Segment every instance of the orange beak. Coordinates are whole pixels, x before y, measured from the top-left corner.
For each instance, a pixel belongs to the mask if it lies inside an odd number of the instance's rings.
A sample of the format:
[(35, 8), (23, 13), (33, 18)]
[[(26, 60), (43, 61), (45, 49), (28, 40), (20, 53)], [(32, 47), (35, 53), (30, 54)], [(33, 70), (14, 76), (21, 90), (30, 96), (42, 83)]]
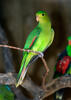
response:
[(36, 21), (39, 22), (39, 16), (36, 16)]

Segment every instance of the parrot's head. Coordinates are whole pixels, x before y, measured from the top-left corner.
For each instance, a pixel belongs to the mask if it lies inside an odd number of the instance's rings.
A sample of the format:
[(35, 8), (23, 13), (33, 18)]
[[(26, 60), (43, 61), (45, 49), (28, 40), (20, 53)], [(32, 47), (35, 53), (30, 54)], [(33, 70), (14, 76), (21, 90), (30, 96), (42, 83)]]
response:
[(43, 11), (38, 11), (36, 14), (36, 21), (42, 23), (49, 21), (49, 18), (47, 12)]

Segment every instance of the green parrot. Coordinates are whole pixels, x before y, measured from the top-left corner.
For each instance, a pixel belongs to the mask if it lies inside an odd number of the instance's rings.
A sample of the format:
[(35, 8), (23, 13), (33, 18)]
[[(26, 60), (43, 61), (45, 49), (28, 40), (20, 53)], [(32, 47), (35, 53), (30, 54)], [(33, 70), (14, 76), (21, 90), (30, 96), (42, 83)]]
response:
[(1, 85), (0, 83), (0, 100), (14, 100), (14, 95), (9, 86), (7, 85)]
[[(51, 22), (48, 16), (47, 12), (43, 11), (38, 11), (36, 14), (36, 20), (38, 23), (38, 24), (29, 35), (27, 39), (25, 44), (24, 49), (27, 49), (40, 52), (44, 52), (51, 44), (53, 42), (54, 36), (54, 31), (51, 27)], [(27, 53), (29, 52), (23, 52), (23, 57), (20, 70), (18, 74), (17, 79), (16, 87), (18, 87), (21, 83), (22, 85), (22, 82), (24, 78), (28, 68), (29, 64), (30, 64), (34, 61), (40, 56), (32, 52)]]

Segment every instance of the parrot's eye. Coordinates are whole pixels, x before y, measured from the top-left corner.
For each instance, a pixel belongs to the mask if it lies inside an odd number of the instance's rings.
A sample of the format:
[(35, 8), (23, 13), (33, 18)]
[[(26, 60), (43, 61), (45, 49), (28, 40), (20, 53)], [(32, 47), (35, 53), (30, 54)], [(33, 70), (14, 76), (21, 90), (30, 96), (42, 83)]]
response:
[(43, 12), (42, 16), (46, 15), (44, 14)]

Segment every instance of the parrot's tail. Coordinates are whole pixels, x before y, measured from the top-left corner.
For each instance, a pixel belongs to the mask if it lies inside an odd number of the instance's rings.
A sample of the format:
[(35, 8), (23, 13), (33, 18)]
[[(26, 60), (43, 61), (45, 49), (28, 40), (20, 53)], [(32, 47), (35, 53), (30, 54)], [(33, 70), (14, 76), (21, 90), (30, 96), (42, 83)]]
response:
[[(33, 55), (32, 54), (31, 52), (28, 56), (26, 54), (25, 56), (24, 56), (22, 61), (21, 66), (17, 79), (16, 87), (17, 87), (22, 84), (24, 78), (28, 69), (29, 65)], [(28, 57), (26, 59), (26, 56)]]
[(18, 74), (18, 76), (16, 86), (17, 87), (22, 84), (24, 78), (28, 69), (28, 66), (27, 68), (23, 67), (21, 74)]
[(28, 67), (25, 67), (25, 62), (27, 54), (28, 53), (25, 53), (23, 58), (22, 61), (20, 70), (17, 76), (17, 78), (16, 87), (17, 87), (22, 84), (22, 82), (26, 74)]
[(54, 96), (54, 100), (63, 100), (64, 89), (61, 89), (55, 93)]

